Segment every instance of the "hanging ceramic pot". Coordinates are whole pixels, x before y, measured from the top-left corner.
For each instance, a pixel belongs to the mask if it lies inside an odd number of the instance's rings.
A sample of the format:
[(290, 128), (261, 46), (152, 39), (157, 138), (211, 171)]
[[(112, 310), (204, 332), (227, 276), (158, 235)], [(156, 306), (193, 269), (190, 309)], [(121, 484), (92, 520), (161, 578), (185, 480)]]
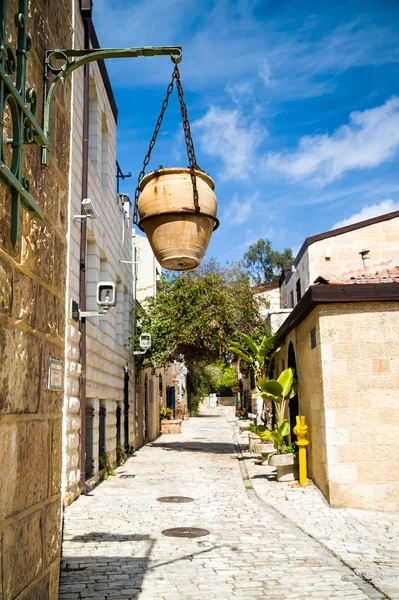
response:
[(163, 168), (149, 173), (142, 178), (138, 186), (141, 192), (138, 202), (139, 226), (146, 234), (154, 254), (163, 268), (174, 270), (188, 270), (199, 266), (207, 248), (213, 231), (219, 223), (216, 217), (217, 211), (217, 203), (214, 191), (214, 182), (210, 176), (199, 170), (195, 170), (198, 193), (199, 212), (195, 210), (193, 199), (193, 187), (189, 168)]

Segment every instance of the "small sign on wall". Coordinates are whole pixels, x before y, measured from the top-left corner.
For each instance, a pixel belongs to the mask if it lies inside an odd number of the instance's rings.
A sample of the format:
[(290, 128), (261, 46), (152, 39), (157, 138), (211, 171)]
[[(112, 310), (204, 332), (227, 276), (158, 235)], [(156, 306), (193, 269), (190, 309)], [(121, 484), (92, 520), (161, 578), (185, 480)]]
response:
[(59, 391), (63, 391), (63, 362), (56, 359), (50, 357), (48, 360), (48, 386), (47, 386), (49, 390)]

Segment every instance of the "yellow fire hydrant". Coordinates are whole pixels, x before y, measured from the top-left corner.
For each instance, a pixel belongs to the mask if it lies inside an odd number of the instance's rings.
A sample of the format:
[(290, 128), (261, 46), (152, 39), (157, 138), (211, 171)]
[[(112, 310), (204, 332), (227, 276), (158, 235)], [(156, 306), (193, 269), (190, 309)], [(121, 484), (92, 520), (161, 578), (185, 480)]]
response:
[(300, 485), (306, 485), (308, 481), (307, 480), (307, 469), (306, 446), (310, 444), (306, 437), (308, 428), (305, 421), (305, 416), (296, 415), (296, 425), (293, 430), (297, 437), (297, 442), (299, 457), (299, 481)]

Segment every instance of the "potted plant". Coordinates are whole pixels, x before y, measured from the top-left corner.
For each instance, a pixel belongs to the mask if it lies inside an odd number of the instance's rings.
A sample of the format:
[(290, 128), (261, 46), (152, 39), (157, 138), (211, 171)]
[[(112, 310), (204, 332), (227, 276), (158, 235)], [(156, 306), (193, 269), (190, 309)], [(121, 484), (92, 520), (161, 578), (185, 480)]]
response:
[(277, 481), (291, 481), (295, 479), (296, 456), (296, 447), (295, 443), (287, 444), (285, 440), (290, 432), (290, 423), (285, 417), (286, 411), (289, 401), (295, 394), (295, 385), (294, 372), (292, 368), (287, 368), (282, 372), (277, 380), (263, 380), (259, 381), (259, 386), (262, 391), (262, 397), (274, 403), (275, 411), (276, 423), (273, 430), (266, 429), (261, 435), (262, 439), (273, 441), (275, 452), (268, 457), (268, 465), (277, 467)]
[(182, 419), (178, 418), (173, 418), (173, 411), (169, 408), (164, 408), (164, 407), (160, 409), (160, 434), (181, 434), (181, 427)]
[(218, 222), (216, 217), (217, 209), (217, 203), (214, 191), (214, 183), (211, 177), (200, 169), (195, 169), (195, 176), (198, 193), (198, 208), (193, 205), (193, 186), (190, 168), (160, 168), (145, 175), (139, 183), (138, 187), (141, 192), (137, 207), (140, 220), (139, 226), (146, 234), (154, 254), (161, 266), (167, 269), (176, 270), (188, 270), (199, 266), (209, 243), (213, 231)]

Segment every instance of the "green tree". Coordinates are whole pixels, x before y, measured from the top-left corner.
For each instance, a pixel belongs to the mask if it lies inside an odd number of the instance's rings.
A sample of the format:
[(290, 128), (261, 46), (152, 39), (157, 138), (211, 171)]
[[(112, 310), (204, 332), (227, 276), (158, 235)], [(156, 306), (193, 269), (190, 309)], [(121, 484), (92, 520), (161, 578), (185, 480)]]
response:
[(267, 239), (260, 239), (255, 243), (250, 245), (243, 258), (242, 265), (247, 269), (250, 276), (255, 284), (261, 284), (270, 282), (280, 275), (281, 271), (284, 267), (293, 263), (294, 259), (291, 249), (285, 248), (283, 252), (274, 251), (271, 247), (271, 242)]
[(168, 279), (164, 279), (162, 289), (155, 298), (149, 298), (145, 309), (139, 316), (142, 330), (152, 334), (152, 349), (147, 358), (153, 366), (167, 365), (182, 354), (189, 365), (198, 362), (211, 364), (230, 355), (230, 340), (236, 336), (236, 332), (244, 330), (255, 336), (265, 334), (265, 326), (259, 314), (259, 304), (252, 294), (248, 275), (236, 266), (221, 268), (217, 262), (210, 260), (197, 270), (185, 272)]

